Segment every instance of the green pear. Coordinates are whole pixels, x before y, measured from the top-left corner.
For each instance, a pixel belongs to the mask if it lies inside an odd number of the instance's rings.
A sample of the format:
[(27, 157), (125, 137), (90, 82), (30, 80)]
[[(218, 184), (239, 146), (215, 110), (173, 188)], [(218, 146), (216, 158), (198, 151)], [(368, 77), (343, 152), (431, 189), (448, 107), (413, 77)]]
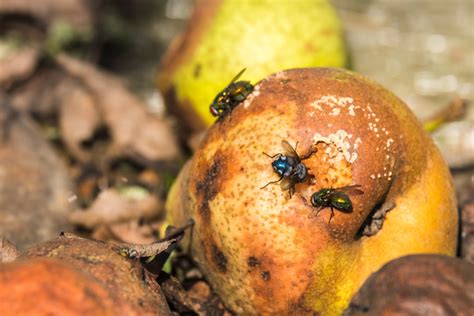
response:
[(329, 1), (323, 0), (295, 0), (289, 1), (275, 0), (198, 0), (186, 31), (172, 43), (162, 61), (157, 80), (159, 88), (165, 96), (168, 109), (177, 114), (195, 131), (204, 129), (211, 125), (215, 119), (210, 113), (209, 107), (216, 95), (225, 88), (240, 70), (247, 68), (240, 79), (254, 83), (268, 75), (283, 69), (322, 66), (345, 67), (347, 60), (341, 23)]

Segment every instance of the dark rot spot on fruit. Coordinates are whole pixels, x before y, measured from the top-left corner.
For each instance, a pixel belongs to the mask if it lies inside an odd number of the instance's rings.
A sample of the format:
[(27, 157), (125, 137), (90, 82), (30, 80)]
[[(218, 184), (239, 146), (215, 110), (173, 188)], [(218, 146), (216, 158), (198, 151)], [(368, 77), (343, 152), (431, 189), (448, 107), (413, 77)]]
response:
[(195, 79), (199, 78), (199, 77), (201, 73), (202, 67), (200, 63), (196, 64), (193, 71), (193, 75)]
[(266, 271), (265, 271), (261, 273), (261, 276), (264, 281), (269, 281), (271, 277), (270, 272)]
[(212, 258), (217, 267), (219, 271), (223, 273), (227, 272), (227, 259), (224, 253), (214, 244), (213, 243), (211, 251), (212, 255)]
[(203, 173), (202, 181), (197, 181), (196, 188), (196, 196), (197, 194), (199, 208), (198, 209), (200, 215), (204, 223), (209, 223), (211, 214), (209, 206), (209, 202), (216, 196), (219, 191), (220, 187), (220, 183), (219, 179), (223, 169), (223, 160), (221, 154), (217, 154), (214, 156), (214, 160), (210, 167)]
[(256, 257), (252, 256), (250, 256), (247, 261), (248, 266), (252, 268), (257, 266), (261, 263), (260, 262)]

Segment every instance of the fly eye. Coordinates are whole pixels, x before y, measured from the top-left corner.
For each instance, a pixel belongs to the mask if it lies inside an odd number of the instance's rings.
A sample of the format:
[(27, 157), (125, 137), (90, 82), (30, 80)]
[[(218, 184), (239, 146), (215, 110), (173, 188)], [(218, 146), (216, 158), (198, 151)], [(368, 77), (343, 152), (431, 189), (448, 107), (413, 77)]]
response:
[(214, 116), (218, 116), (219, 115), (219, 111), (217, 109), (213, 108), (212, 107), (211, 111)]

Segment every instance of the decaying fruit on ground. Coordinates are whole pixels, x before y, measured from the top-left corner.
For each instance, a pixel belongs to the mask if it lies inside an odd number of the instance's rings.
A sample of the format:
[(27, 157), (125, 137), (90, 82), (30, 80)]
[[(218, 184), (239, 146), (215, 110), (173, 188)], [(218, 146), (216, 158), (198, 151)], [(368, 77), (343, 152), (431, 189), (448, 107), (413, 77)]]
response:
[(3, 316), (20, 314), (43, 315), (170, 315), (171, 313), (159, 286), (152, 278), (148, 278), (139, 261), (133, 261), (118, 254), (111, 244), (65, 235), (50, 241), (33, 246), (24, 252), (13, 262), (0, 265), (0, 309)]
[(409, 315), (472, 315), (474, 311), (474, 265), (461, 259), (438, 255), (411, 255), (389, 262), (369, 278), (351, 301), (350, 306), (345, 312), (345, 316)]
[(162, 60), (161, 70), (158, 77), (158, 86), (165, 96), (168, 108), (179, 115), (190, 126), (195, 130), (200, 130), (209, 126), (216, 119), (209, 113), (209, 106), (217, 94), (226, 87), (234, 76), (245, 67), (246, 69), (240, 80), (255, 82), (276, 71), (289, 68), (323, 66), (344, 67), (347, 59), (343, 40), (341, 24), (329, 2), (324, 0), (271, 1), (201, 0), (197, 2), (186, 32), (174, 41)]
[[(392, 259), (413, 253), (432, 253), (455, 255), (458, 220), (450, 174), (437, 149), (404, 103), (381, 86), (355, 73), (329, 68), (310, 68), (281, 71), (257, 83), (253, 93), (228, 116), (220, 119), (209, 130), (199, 149), (182, 171), (170, 193), (167, 203), (168, 219), (173, 225), (182, 225), (190, 216), (196, 222), (188, 241), (192, 254), (217, 292), (228, 306), (237, 313), (282, 313), (337, 315), (343, 311), (352, 296), (370, 274)], [(291, 197), (276, 184), (261, 188), (266, 184), (279, 178), (272, 168), (272, 159), (262, 153), (273, 155), (282, 152), (282, 139), (296, 147), (299, 155), (310, 154), (304, 163), (313, 177), (304, 183), (296, 183), (296, 193)], [(364, 194), (351, 196), (353, 212), (336, 211), (331, 221), (329, 207), (318, 212), (310, 203), (310, 195), (322, 188), (336, 188), (358, 184)]]
[(110, 293), (100, 282), (83, 272), (59, 260), (48, 258), (37, 259), (0, 265), (0, 277), (2, 281), (0, 288), (0, 309), (3, 316), (17, 315), (116, 315), (125, 312), (134, 315), (133, 309), (125, 303), (121, 302), (119, 298)]

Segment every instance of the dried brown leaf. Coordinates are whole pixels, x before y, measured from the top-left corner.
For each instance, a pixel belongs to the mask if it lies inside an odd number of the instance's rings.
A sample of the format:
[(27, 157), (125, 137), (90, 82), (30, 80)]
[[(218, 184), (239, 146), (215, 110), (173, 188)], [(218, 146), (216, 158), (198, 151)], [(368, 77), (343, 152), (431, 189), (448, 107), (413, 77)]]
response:
[(90, 208), (84, 211), (82, 210), (77, 210), (71, 213), (69, 218), (71, 222), (88, 228), (92, 228), (100, 224), (109, 223), (122, 222), (139, 218), (153, 218), (160, 214), (162, 207), (162, 203), (156, 196), (150, 195), (140, 199), (134, 199), (126, 196), (114, 189), (108, 189), (101, 192)]
[(123, 242), (129, 243), (140, 244), (148, 244), (156, 241), (156, 236), (153, 229), (148, 225), (140, 225), (139, 220), (132, 220), (130, 221), (110, 224), (108, 225), (110, 233), (117, 239)]
[(25, 0), (2, 0), (0, 3), (0, 14), (5, 15), (25, 15), (30, 16), (39, 21), (43, 24), (50, 25), (58, 21), (66, 21), (81, 31), (87, 31), (92, 28), (94, 19), (90, 1), (86, 0), (63, 0), (59, 1), (53, 0), (37, 0), (33, 1)]
[(461, 257), (466, 260), (473, 264), (474, 264), (474, 203), (468, 203), (462, 207), (461, 213), (462, 221), (462, 225), (461, 242), (460, 240), (461, 246)]
[(38, 53), (37, 49), (33, 48), (27, 47), (14, 52), (3, 58), (0, 58), (0, 88), (6, 89), (10, 87), (14, 82), (28, 78), (32, 74), (36, 67), (38, 60)]
[(0, 237), (0, 263), (5, 263), (14, 261), (19, 255), (19, 252), (17, 248), (10, 242), (6, 239)]
[(26, 83), (13, 90), (11, 94), (11, 103), (14, 108), (19, 111), (33, 113), (40, 117), (49, 117), (53, 115), (58, 111), (58, 106), (62, 103), (58, 99), (57, 89), (55, 88), (63, 84), (70, 85), (69, 80), (65, 73), (52, 67), (38, 69), (34, 76), (29, 79)]
[[(68, 199), (71, 194), (71, 183), (65, 166), (47, 141), (43, 139), (35, 124), (20, 113), (16, 113), (15, 116), (4, 122), (1, 127), (6, 133), (0, 148), (0, 189), (0, 235), (10, 240), (21, 249), (28, 245), (50, 239), (61, 231), (69, 228), (67, 221), (67, 215), (72, 206)], [(1, 106), (0, 111), (5, 111), (7, 107)]]
[(59, 126), (62, 139), (75, 158), (83, 162), (89, 160), (91, 156), (82, 145), (87, 140), (93, 136), (94, 132), (100, 125), (100, 117), (93, 96), (84, 87), (74, 80), (68, 80), (67, 83), (63, 84), (58, 87), (58, 91), (59, 97), (62, 101), (59, 110)]
[(117, 77), (99, 70), (92, 65), (62, 54), (57, 57), (58, 63), (69, 73), (80, 80), (94, 95), (106, 126), (109, 128), (115, 148), (115, 152), (123, 152), (133, 157), (142, 157), (150, 161), (167, 160), (174, 160), (180, 155), (175, 135), (168, 121), (158, 118), (147, 112), (144, 104), (128, 90), (122, 81)]

